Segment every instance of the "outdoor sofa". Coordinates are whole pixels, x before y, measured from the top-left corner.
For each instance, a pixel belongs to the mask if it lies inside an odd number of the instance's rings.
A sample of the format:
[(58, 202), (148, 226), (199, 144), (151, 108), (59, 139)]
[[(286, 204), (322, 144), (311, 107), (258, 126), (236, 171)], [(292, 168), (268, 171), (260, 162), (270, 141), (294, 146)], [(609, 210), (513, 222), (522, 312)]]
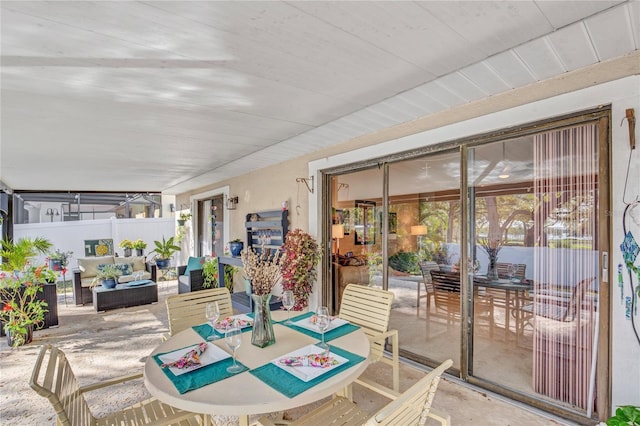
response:
[(98, 270), (99, 265), (106, 264), (115, 264), (122, 265), (123, 274), (118, 279), (118, 283), (122, 284), (133, 281), (137, 279), (156, 281), (156, 265), (146, 262), (145, 256), (116, 257), (114, 256), (104, 256), (100, 257), (96, 257), (78, 258), (78, 268), (73, 271), (74, 295), (74, 301), (76, 305), (92, 304), (93, 300), (93, 287), (101, 284), (95, 280)]

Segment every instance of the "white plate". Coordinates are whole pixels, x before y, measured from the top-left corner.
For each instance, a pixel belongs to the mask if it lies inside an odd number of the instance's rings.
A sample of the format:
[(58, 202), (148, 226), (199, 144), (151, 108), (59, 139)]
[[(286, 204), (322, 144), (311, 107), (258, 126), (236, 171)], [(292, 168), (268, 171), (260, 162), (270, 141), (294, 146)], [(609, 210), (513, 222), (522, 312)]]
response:
[(220, 333), (224, 333), (227, 327), (219, 322), (227, 318), (232, 318), (241, 321), (241, 328), (251, 327), (253, 324), (253, 319), (245, 314), (237, 314), (239, 315), (228, 316), (217, 322), (215, 326), (216, 330)]
[[(209, 341), (207, 344), (207, 348), (200, 356), (200, 360), (201, 364), (181, 369), (174, 367), (168, 367), (173, 374), (177, 376), (196, 370), (205, 366), (223, 360), (232, 356), (219, 347)], [(198, 347), (197, 344), (184, 348), (159, 356), (159, 359), (164, 363), (170, 363), (176, 361), (190, 351)]]
[[(313, 323), (309, 320), (313, 317), (309, 317), (292, 323), (295, 325), (312, 331), (317, 333), (321, 333), (321, 331), (316, 324)], [(325, 333), (329, 331), (337, 328), (344, 325), (350, 323), (346, 320), (338, 318), (334, 318), (330, 323), (329, 327), (325, 331)]]
[(326, 368), (307, 366), (291, 366), (281, 365), (278, 361), (282, 358), (301, 356), (313, 354), (323, 353), (322, 349), (312, 344), (284, 355), (283, 356), (271, 361), (272, 363), (303, 381), (307, 382), (316, 378), (324, 374), (341, 365), (349, 362), (349, 360), (330, 351), (330, 355), (339, 363)]

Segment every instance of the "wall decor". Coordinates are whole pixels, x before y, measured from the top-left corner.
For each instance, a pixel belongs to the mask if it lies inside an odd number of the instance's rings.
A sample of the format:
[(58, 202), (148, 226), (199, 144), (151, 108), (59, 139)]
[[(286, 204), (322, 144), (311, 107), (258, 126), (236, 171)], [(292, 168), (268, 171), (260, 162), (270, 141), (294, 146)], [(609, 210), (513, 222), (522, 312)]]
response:
[(366, 245), (375, 244), (376, 224), (376, 204), (374, 201), (360, 200), (355, 200), (354, 217), (354, 243), (357, 245)]
[(85, 253), (85, 257), (104, 256), (114, 255), (114, 248), (112, 239), (97, 239), (95, 240), (84, 240)]
[[(397, 233), (397, 213), (393, 212), (389, 212), (388, 215), (388, 231), (389, 235), (393, 235)], [(383, 212), (379, 212), (379, 223), (381, 224), (383, 223), (382, 219), (383, 215)], [(379, 233), (382, 234), (383, 232), (382, 226), (380, 226), (380, 230)]]

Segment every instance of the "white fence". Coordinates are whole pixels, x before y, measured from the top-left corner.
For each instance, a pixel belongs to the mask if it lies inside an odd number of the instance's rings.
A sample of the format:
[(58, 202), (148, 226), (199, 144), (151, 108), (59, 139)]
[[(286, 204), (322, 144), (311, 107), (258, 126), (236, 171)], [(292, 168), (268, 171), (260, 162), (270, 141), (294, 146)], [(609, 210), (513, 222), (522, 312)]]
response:
[[(14, 225), (14, 240), (25, 237), (44, 237), (53, 243), (54, 248), (63, 251), (72, 251), (73, 255), (68, 265), (70, 269), (77, 267), (77, 259), (85, 256), (85, 241), (109, 239), (113, 241), (114, 252), (123, 257), (123, 250), (117, 246), (124, 239), (134, 240), (141, 239), (147, 243), (147, 248), (143, 251), (147, 256), (154, 247), (153, 240), (162, 240), (163, 236), (167, 239), (175, 234), (175, 218), (157, 218), (123, 219), (112, 218), (86, 221), (59, 222), (24, 224)], [(42, 255), (38, 260), (43, 262), (46, 256)], [(188, 252), (183, 254), (188, 256)]]

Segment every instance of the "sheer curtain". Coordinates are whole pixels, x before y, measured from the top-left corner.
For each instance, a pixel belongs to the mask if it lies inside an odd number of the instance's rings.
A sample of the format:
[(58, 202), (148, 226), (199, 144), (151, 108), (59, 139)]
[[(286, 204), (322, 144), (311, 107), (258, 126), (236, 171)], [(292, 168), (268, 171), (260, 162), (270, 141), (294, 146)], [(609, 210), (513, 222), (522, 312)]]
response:
[(535, 216), (536, 244), (534, 255), (534, 313), (532, 321), (534, 328), (534, 363), (533, 374), (534, 390), (555, 400), (564, 402), (586, 411), (593, 402), (591, 375), (594, 365), (594, 341), (596, 328), (599, 257), (597, 244), (598, 138), (598, 127), (595, 123), (545, 133), (534, 136), (534, 190), (538, 203)]

